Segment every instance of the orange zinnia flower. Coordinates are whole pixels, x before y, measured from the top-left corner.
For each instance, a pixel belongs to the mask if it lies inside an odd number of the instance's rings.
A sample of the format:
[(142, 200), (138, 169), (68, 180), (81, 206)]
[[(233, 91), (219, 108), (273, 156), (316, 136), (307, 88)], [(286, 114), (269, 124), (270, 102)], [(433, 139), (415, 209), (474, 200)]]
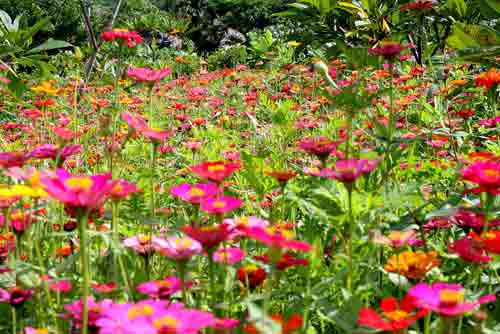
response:
[(475, 79), (475, 83), (477, 87), (486, 87), (488, 90), (493, 88), (497, 86), (500, 82), (500, 72), (497, 68), (493, 68), (488, 71), (483, 73), (477, 77)]
[(397, 273), (409, 279), (415, 279), (417, 280), (422, 278), (432, 269), (440, 265), (441, 261), (436, 252), (425, 252), (419, 251), (415, 252), (411, 251), (405, 251), (388, 259), (387, 263), (384, 268), (387, 272)]

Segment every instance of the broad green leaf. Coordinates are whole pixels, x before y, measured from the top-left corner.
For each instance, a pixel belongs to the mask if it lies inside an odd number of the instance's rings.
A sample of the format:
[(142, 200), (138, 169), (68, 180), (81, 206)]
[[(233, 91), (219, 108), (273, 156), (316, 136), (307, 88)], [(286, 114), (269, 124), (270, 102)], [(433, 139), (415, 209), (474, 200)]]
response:
[(30, 50), (25, 54), (28, 54), (39, 53), (39, 52), (68, 47), (72, 46), (73, 45), (69, 43), (64, 41), (58, 40), (50, 39), (38, 46)]

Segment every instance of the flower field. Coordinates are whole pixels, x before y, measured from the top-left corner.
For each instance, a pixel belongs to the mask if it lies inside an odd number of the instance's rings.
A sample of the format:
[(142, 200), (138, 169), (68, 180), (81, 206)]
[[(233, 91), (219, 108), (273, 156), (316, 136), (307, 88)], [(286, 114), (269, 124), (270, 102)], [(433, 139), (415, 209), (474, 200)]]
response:
[(500, 82), (500, 70), (456, 63), (420, 66), (409, 55), (412, 45), (389, 42), (368, 49), (365, 55), (375, 62), (359, 64), (346, 57), (270, 68), (243, 65), (212, 71), (204, 69), (190, 75), (178, 75), (170, 68), (138, 67), (127, 59), (144, 40), (136, 33), (116, 28), (100, 35), (116, 60), (107, 79), (85, 82), (77, 74), (27, 82), (28, 89), (21, 98), (12, 93), (8, 65), (0, 67), (1, 110), (7, 115), (1, 125), (0, 249), (0, 332), (14, 334), (162, 334), (229, 333), (266, 334), (404, 333), (423, 334), (500, 333), (500, 311), (496, 296), (500, 293), (500, 142), (497, 86)]

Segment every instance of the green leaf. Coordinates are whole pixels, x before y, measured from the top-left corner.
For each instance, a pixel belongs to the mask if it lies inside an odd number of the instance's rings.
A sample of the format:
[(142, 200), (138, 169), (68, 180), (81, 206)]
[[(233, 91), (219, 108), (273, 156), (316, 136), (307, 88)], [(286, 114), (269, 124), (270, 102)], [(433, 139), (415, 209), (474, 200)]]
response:
[(7, 86), (9, 90), (16, 98), (20, 99), (23, 95), (29, 88), (28, 87), (24, 82), (24, 81), (20, 79), (16, 76), (10, 72), (9, 72), (7, 76), (10, 81), (10, 82)]
[(68, 47), (72, 46), (73, 45), (69, 43), (64, 41), (58, 40), (50, 39), (38, 46), (30, 50), (25, 54), (28, 54), (39, 53), (39, 52)]

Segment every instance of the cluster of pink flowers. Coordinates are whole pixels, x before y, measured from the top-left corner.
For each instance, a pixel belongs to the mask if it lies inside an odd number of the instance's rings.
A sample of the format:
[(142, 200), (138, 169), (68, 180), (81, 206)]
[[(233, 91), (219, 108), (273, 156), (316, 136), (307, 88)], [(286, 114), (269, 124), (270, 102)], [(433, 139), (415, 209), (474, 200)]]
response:
[[(144, 300), (137, 303), (129, 303), (119, 304), (107, 299), (97, 302), (91, 296), (87, 302), (89, 310), (89, 328), (92, 333), (107, 334), (114, 334), (118, 333), (127, 334), (158, 334), (162, 333), (181, 334), (195, 334), (204, 329), (210, 327), (218, 326), (218, 319), (210, 313), (193, 309), (185, 308), (183, 304), (179, 303), (172, 303), (162, 300)], [(82, 314), (83, 306), (82, 301), (77, 301), (73, 303), (65, 306), (66, 313), (65, 317), (71, 320), (73, 324), (76, 328), (81, 328), (82, 322)]]

